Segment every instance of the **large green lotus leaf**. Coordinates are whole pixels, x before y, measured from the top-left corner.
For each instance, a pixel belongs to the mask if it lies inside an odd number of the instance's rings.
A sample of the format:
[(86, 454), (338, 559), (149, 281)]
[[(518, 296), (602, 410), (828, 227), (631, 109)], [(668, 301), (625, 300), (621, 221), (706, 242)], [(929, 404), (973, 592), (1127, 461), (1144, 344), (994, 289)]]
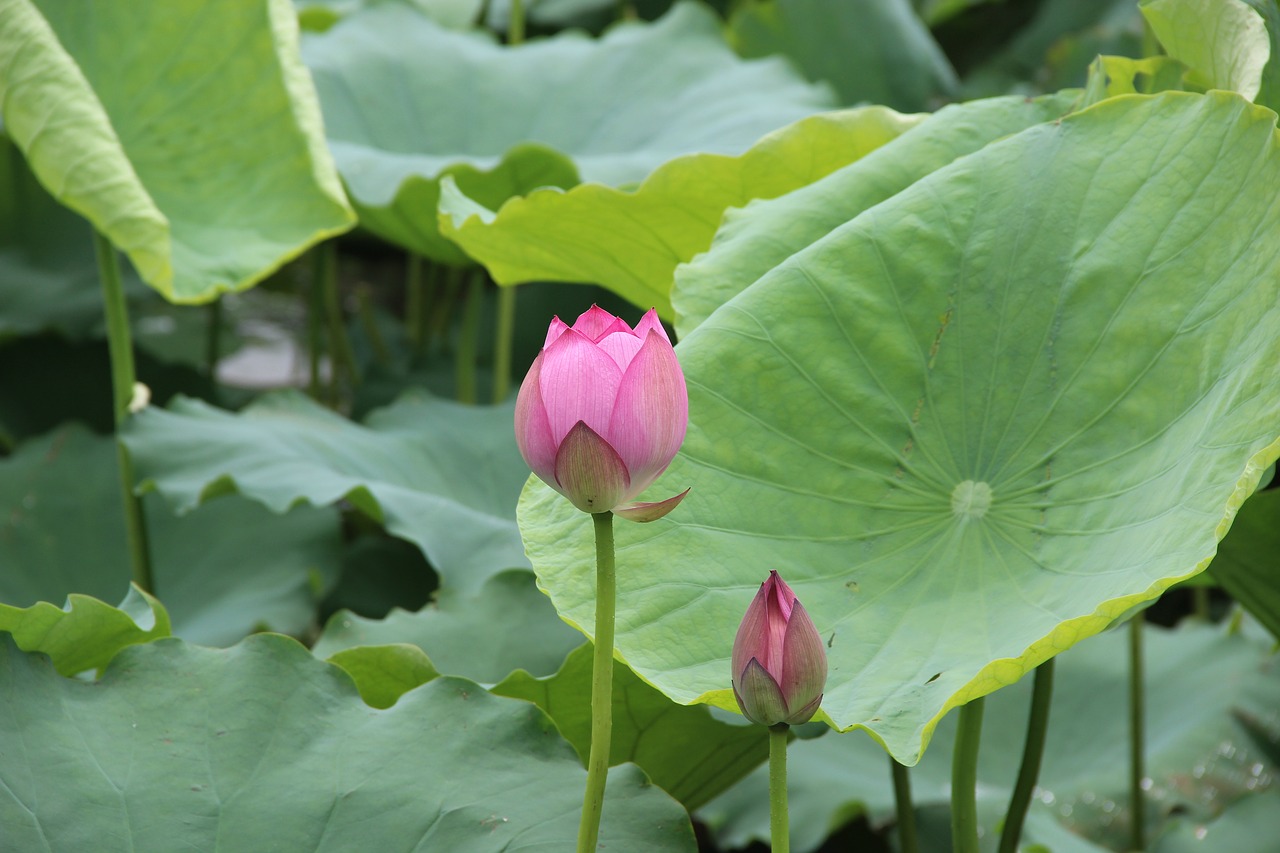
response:
[[(693, 488), (679, 510), (658, 524), (620, 527), (618, 650), (636, 672), (678, 702), (709, 702), (732, 709), (728, 667), (732, 637), (752, 594), (771, 569), (782, 571), (827, 639), (832, 668), (822, 709), (837, 728), (866, 727), (905, 764), (915, 764), (945, 711), (1000, 687), (1207, 565), (1237, 508), (1280, 452), (1280, 401), (1271, 392), (1280, 351), (1280, 256), (1258, 249), (1280, 224), (1272, 190), (1280, 178), (1273, 113), (1227, 93), (1168, 93), (1154, 97), (1125, 96), (995, 143), (934, 173), (787, 260), (717, 311), (681, 343), (679, 352), (689, 386), (691, 422), (684, 448), (650, 494)], [(580, 626), (593, 625), (591, 526), (549, 487), (528, 484), (518, 512), (529, 557), (562, 616)]]
[(1241, 508), (1211, 567), (1211, 576), (1278, 638), (1280, 638), (1280, 489), (1272, 488), (1250, 498)]
[[(610, 755), (612, 765), (630, 761), (642, 767), (651, 780), (692, 810), (728, 788), (768, 758), (767, 732), (763, 727), (734, 725), (714, 719), (708, 708), (677, 705), (631, 672), (624, 664), (615, 663), (613, 683), (613, 724)], [(533, 701), (551, 716), (562, 735), (574, 745), (585, 764), (590, 748), (591, 732), (590, 708), (593, 648), (589, 642), (570, 654), (557, 674), (540, 679), (518, 671), (493, 688), (494, 693)]]
[[(281, 518), (266, 514), (253, 502), (237, 497), (212, 502), (189, 516), (175, 517), (158, 495), (143, 498), (157, 595), (167, 606), (175, 633), (196, 643), (229, 644), (263, 625), (299, 634), (310, 625), (323, 589), (332, 584), (338, 572), (339, 524), (333, 509), (300, 508)], [(61, 602), (74, 592), (108, 601), (120, 599), (128, 592), (131, 574), (114, 440), (72, 425), (25, 443), (0, 465), (0, 564), (0, 603), (23, 607), (39, 602)]]
[(490, 684), (499, 682), (517, 669), (538, 676), (550, 675), (560, 667), (568, 653), (581, 643), (581, 635), (560, 620), (546, 595), (537, 589), (531, 571), (515, 570), (494, 575), (475, 593), (464, 595), (451, 585), (442, 588), (434, 602), (416, 613), (396, 609), (384, 619), (368, 619), (342, 610), (332, 616), (312, 651), (319, 657), (332, 659), (336, 653), (358, 647), (408, 643), (424, 651), (438, 671)]
[(1200, 821), (1188, 818), (1179, 819), (1167, 834), (1158, 839), (1152, 849), (1157, 853), (1203, 853), (1220, 850), (1235, 853), (1271, 853), (1280, 830), (1276, 817), (1280, 812), (1280, 789), (1271, 787), (1261, 794), (1252, 797), (1214, 820)]
[(1069, 110), (1075, 96), (1067, 94), (1031, 100), (1019, 97), (997, 98), (946, 107), (915, 128), (829, 176), (777, 199), (752, 201), (744, 210), (729, 209), (709, 251), (677, 269), (671, 297), (677, 315), (676, 330), (682, 339), (715, 310), (778, 263), (856, 216), (939, 168), (994, 141), (1039, 123), (1058, 119)]
[(0, 8), (0, 104), (6, 131), (25, 153), (35, 174), (57, 199), (85, 217), (131, 258), (143, 280), (174, 302), (204, 302), (227, 290), (244, 289), (321, 238), (350, 229), (353, 219), (325, 145), (315, 93), (297, 54), (297, 23), (289, 0), (184, 0), (162, 3), (107, 2), (94, 4), (91, 15), (80, 5), (44, 0), (2, 0)]
[(302, 52), (314, 75), (332, 151), (364, 226), (385, 238), (446, 263), (463, 263), (467, 256), (438, 232), (436, 207), (441, 176), (451, 174), (466, 196), (495, 211), (505, 199), (544, 186), (569, 187), (582, 180), (617, 186), (638, 183), (664, 162), (691, 152), (738, 154), (766, 133), (833, 104), (825, 90), (802, 82), (782, 61), (743, 62), (724, 44), (715, 14), (697, 4), (684, 3), (654, 24), (625, 23), (597, 42), (575, 31), (508, 49), (480, 33), (450, 32), (403, 5), (382, 4), (349, 16), (326, 33), (306, 38)]
[(1140, 11), (1167, 53), (1189, 67), (1188, 81), (1201, 87), (1235, 91), (1252, 101), (1261, 89), (1263, 71), (1270, 57), (1271, 44), (1265, 23), (1260, 15), (1243, 0), (1141, 0)]
[(215, 495), (235, 490), (281, 513), (300, 501), (322, 506), (345, 499), (386, 526), (386, 530), (419, 546), (437, 570), (463, 593), (475, 593), (487, 577), (508, 568), (527, 566), (514, 517), (514, 507), (528, 470), (514, 443), (512, 404), (479, 408), (411, 393), (392, 406), (372, 414), (363, 425), (353, 423), (295, 391), (268, 395), (236, 414), (191, 399), (177, 398), (167, 410), (150, 408), (133, 417), (124, 432), (140, 481), (149, 481), (182, 513)]
[(876, 2), (831, 4), (825, 0), (757, 0), (737, 5), (728, 23), (728, 38), (741, 55), (754, 58), (780, 53), (793, 61), (810, 80), (827, 81), (835, 87), (843, 104), (868, 102), (884, 104), (903, 111), (925, 110), (955, 95), (958, 83), (954, 69), (908, 0), (880, 0)]
[(510, 285), (537, 279), (599, 283), (642, 307), (656, 307), (662, 316), (671, 319), (670, 291), (673, 269), (709, 247), (726, 208), (743, 205), (754, 198), (773, 198), (810, 183), (886, 144), (926, 117), (902, 115), (881, 106), (813, 115), (766, 136), (741, 155), (690, 154), (662, 164), (635, 190), (622, 190), (597, 183), (582, 184), (566, 191), (548, 188), (507, 200), (496, 213), (467, 198), (450, 176), (441, 181), (440, 231), (486, 267), (497, 283)]
[[(119, 654), (96, 684), (63, 678), (41, 656), (19, 653), (7, 636), (0, 639), (0, 833), (5, 849), (161, 853), (182, 849), (350, 851), (520, 851), (570, 849), (576, 832), (586, 771), (543, 712), (527, 703), (493, 696), (466, 679), (439, 678), (408, 694), (387, 711), (367, 707), (346, 675), (286, 637), (258, 634), (227, 650), (201, 648), (170, 639), (128, 648)], [(607, 790), (601, 842), (616, 851), (694, 851), (693, 835), (685, 811), (631, 767), (614, 770)]]
[[(1274, 710), (1280, 703), (1280, 672), (1265, 638), (1190, 621), (1173, 631), (1149, 627), (1144, 630), (1146, 706), (1149, 839), (1186, 821), (1194, 825), (1256, 812), (1258, 803), (1273, 802), (1268, 786), (1279, 769), (1272, 738), (1280, 736)], [(1058, 657), (1044, 758), (1021, 849), (1038, 842), (1057, 853), (1126, 849), (1131, 813), (1127, 774), (1129, 685), (1127, 631), (1111, 631), (1085, 641)], [(874, 824), (892, 819), (895, 807), (885, 751), (860, 732), (792, 743), (789, 753), (793, 847), (798, 853), (818, 847), (826, 833), (865, 810)], [(1030, 677), (986, 699), (977, 789), (984, 829), (982, 850), (994, 850), (1021, 759), (1031, 687)], [(950, 800), (950, 764), (955, 732), (955, 714), (940, 723), (931, 750), (911, 772), (912, 796), (922, 824), (943, 830), (939, 837), (922, 839), (922, 850), (949, 850), (946, 816)], [(767, 773), (759, 771), (704, 809), (699, 816), (714, 828), (723, 847), (738, 847), (769, 836), (768, 816), (758, 806), (767, 799)], [(1280, 829), (1280, 812), (1251, 824), (1273, 842)], [(1242, 720), (1264, 719), (1272, 731), (1253, 731)], [(1251, 848), (1209, 845), (1195, 849), (1232, 851)]]
[(169, 636), (171, 628), (167, 611), (154, 597), (131, 585), (122, 603), (115, 608), (87, 595), (71, 594), (62, 608), (47, 602), (39, 602), (27, 608), (19, 608), (0, 603), (0, 631), (9, 632), (21, 650), (46, 654), (59, 673), (70, 675), (104, 667), (125, 646)]

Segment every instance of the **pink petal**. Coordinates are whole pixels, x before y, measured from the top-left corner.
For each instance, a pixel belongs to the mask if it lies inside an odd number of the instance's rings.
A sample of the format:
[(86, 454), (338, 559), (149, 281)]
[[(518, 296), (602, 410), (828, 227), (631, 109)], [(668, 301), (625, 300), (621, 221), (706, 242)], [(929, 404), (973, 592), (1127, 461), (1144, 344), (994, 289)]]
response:
[(555, 478), (561, 492), (580, 510), (591, 513), (607, 512), (621, 502), (629, 486), (629, 476), (621, 459), (608, 443), (583, 422), (579, 422), (570, 431), (560, 446), (555, 462)]
[(602, 437), (606, 436), (623, 372), (611, 357), (574, 328), (565, 332), (549, 347), (543, 351), (539, 382), (542, 402), (547, 414), (553, 441), (559, 445), (577, 422), (581, 421)]
[(555, 485), (555, 462), (557, 445), (554, 441), (540, 391), (540, 374), (544, 356), (541, 352), (535, 359), (520, 388), (516, 403), (514, 421), (516, 442), (523, 458), (535, 474), (545, 482)]
[(823, 640), (803, 606), (795, 598), (783, 643), (783, 669), (779, 683), (789, 708), (799, 711), (822, 695), (826, 683), (828, 666)]
[(556, 316), (551, 321), (543, 347), (544, 349), (548, 347), (566, 331), (571, 328)]
[(655, 310), (651, 308), (636, 325), (634, 329), (634, 334), (639, 338), (643, 340), (647, 335), (650, 330), (658, 332), (664, 340), (670, 344), (670, 340)]
[(597, 345), (611, 356), (621, 369), (625, 371), (636, 354), (642, 348), (643, 339), (637, 337), (628, 330), (624, 332), (611, 332), (598, 341)]
[(767, 656), (768, 643), (767, 614), (768, 582), (762, 584), (746, 611), (736, 634), (733, 646), (731, 665), (734, 678), (738, 678), (752, 659), (764, 661)]
[(626, 462), (632, 478), (633, 496), (639, 494), (667, 467), (684, 440), (688, 424), (688, 395), (682, 372), (671, 345), (656, 333), (650, 330), (641, 348), (632, 359), (621, 380), (605, 437)]
[(613, 512), (617, 515), (630, 521), (644, 523), (654, 521), (663, 517), (676, 507), (691, 490), (686, 490), (670, 498), (656, 502), (637, 502), (614, 508)]
[(631, 327), (618, 317), (594, 305), (589, 310), (578, 317), (572, 328), (585, 336), (593, 342), (599, 342), (605, 335), (620, 331), (631, 332)]
[(789, 620), (791, 615), (793, 606), (797, 601), (797, 597), (791, 587), (780, 577), (776, 571), (772, 571), (769, 581), (772, 585), (773, 602), (781, 613), (783, 619)]

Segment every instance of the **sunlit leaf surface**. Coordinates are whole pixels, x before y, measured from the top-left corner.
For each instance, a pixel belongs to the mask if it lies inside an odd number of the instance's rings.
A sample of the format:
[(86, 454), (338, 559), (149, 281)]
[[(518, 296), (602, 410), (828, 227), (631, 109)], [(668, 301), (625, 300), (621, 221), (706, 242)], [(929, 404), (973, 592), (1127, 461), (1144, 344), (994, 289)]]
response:
[(289, 0), (179, 0), (173, 3), (96, 3), (90, 12), (80, 5), (43, 0), (3, 0), (0, 4), (0, 104), (5, 130), (25, 153), (41, 182), (63, 203), (85, 216), (132, 260), (143, 280), (174, 302), (205, 302), (222, 291), (244, 289), (321, 238), (349, 229), (354, 222), (324, 142), (315, 93), (297, 55), (297, 23)]
[[(0, 821), (7, 850), (169, 851), (187, 849), (350, 851), (376, 846), (387, 853), (434, 849), (466, 853), (570, 849), (576, 835), (585, 771), (547, 717), (531, 704), (492, 696), (471, 681), (438, 677), (385, 711), (368, 707), (342, 670), (317, 660), (293, 640), (270, 634), (254, 636), (228, 650), (204, 649), (171, 639), (125, 649), (96, 684), (63, 678), (42, 657), (20, 653), (7, 636), (0, 636)], [(693, 833), (682, 808), (630, 766), (614, 770), (606, 795), (601, 843), (617, 851), (694, 851)]]
[[(1280, 452), (1280, 402), (1273, 393), (1280, 348), (1280, 259), (1272, 242), (1255, 239), (1280, 227), (1275, 115), (1228, 93), (1117, 97), (1056, 122), (1036, 126), (954, 161), (787, 258), (711, 315), (677, 347), (690, 387), (691, 426), (684, 448), (652, 494), (693, 487), (680, 509), (658, 523), (619, 529), (619, 652), (637, 673), (679, 702), (706, 701), (732, 709), (728, 665), (734, 631), (751, 595), (772, 568), (784, 573), (826, 639), (832, 668), (822, 709), (838, 728), (866, 727), (904, 763), (915, 763), (945, 711), (1006, 684), (1207, 565), (1237, 508)], [(590, 525), (550, 489), (531, 481), (521, 498), (520, 521), (530, 559), (561, 614), (581, 626), (593, 625)]]

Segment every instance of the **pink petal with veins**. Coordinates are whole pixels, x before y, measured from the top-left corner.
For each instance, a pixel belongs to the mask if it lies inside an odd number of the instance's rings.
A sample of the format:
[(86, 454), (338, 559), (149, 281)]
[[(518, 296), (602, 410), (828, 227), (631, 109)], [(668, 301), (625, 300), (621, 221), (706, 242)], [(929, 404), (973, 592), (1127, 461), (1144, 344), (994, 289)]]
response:
[(558, 444), (553, 438), (549, 422), (540, 392), (540, 374), (545, 355), (541, 352), (535, 359), (521, 386), (517, 399), (514, 420), (517, 445), (525, 461), (538, 477), (549, 483), (554, 481), (555, 462)]
[(599, 342), (605, 335), (620, 331), (631, 332), (631, 327), (618, 317), (594, 305), (589, 310), (578, 317), (572, 328), (585, 336), (593, 342)]
[(539, 388), (547, 415), (553, 441), (559, 444), (580, 420), (602, 437), (606, 434), (612, 415), (613, 403), (624, 374), (612, 357), (575, 329), (569, 329), (542, 353)]
[(639, 494), (667, 467), (683, 442), (688, 426), (688, 395), (682, 372), (672, 347), (652, 329), (639, 350), (631, 360), (619, 385), (608, 428), (604, 435), (627, 464), (635, 494)]

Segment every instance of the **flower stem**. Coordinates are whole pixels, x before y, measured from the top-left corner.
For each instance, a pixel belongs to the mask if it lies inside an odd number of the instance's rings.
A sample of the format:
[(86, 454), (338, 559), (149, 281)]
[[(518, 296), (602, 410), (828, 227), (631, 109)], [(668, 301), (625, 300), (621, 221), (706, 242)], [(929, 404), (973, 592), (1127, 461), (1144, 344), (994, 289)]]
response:
[(1145, 847), (1145, 814), (1143, 781), (1145, 776), (1144, 757), (1145, 736), (1144, 729), (1144, 675), (1142, 633), (1144, 621), (1144, 614), (1140, 612), (1130, 619), (1130, 712), (1131, 752), (1130, 794), (1132, 819), (1130, 845), (1131, 851), (1143, 851)]
[(221, 332), (223, 324), (223, 304), (220, 297), (209, 304), (207, 315), (206, 366), (208, 376), (216, 381), (218, 361), (220, 356), (221, 338)]
[(980, 697), (959, 708), (959, 722), (952, 763), (951, 810), (952, 848), (955, 853), (978, 853), (979, 848), (976, 794), (977, 761), (981, 735), (984, 699)]
[(612, 694), (616, 581), (614, 541), (611, 512), (592, 513), (595, 531), (597, 571), (596, 605), (591, 705), (591, 743), (587, 769), (588, 773), (576, 853), (594, 853), (597, 845), (607, 775), (612, 732)]
[(338, 366), (342, 368), (347, 374), (352, 386), (359, 384), (358, 369), (353, 349), (344, 322), (338, 283), (338, 258), (336, 244), (331, 240), (318, 247), (317, 261), (317, 274), (321, 286), (328, 323), (333, 372), (332, 379), (334, 401), (338, 400)]
[(426, 290), (424, 280), (422, 256), (410, 250), (406, 256), (406, 281), (405, 328), (407, 336), (415, 352), (420, 354), (425, 344), (426, 318)]
[(133, 582), (144, 591), (154, 592), (145, 519), (139, 498), (133, 491), (134, 478), (130, 456), (119, 436), (119, 431), (129, 417), (136, 377), (127, 307), (114, 247), (108, 239), (94, 230), (95, 248), (103, 292), (113, 390), (113, 413), (117, 434), (117, 459), (124, 506), (127, 540), (131, 561)]
[(997, 853), (1016, 853), (1030, 800), (1037, 780), (1043, 754), (1052, 695), (1054, 668), (1054, 658), (1050, 658), (1035, 669), (1032, 699), (1023, 756), (1018, 776), (1006, 816)]
[(525, 18), (522, 0), (511, 0), (508, 30), (508, 45), (513, 46), (521, 44), (524, 40), (525, 32)]
[(769, 780), (770, 802), (771, 842), (771, 853), (789, 853), (789, 818), (787, 798), (787, 782), (786, 751), (790, 726), (785, 723), (780, 723), (769, 728)]
[(457, 397), (460, 402), (470, 404), (478, 404), (477, 367), (478, 346), (484, 289), (484, 274), (476, 269), (472, 273), (468, 287), (458, 347), (456, 353), (455, 374)]
[(890, 754), (889, 759), (891, 767), (894, 791), (897, 823), (901, 853), (918, 853), (919, 847), (910, 784), (909, 769), (898, 762)]
[(497, 324), (495, 342), (493, 403), (502, 403), (510, 391), (512, 354), (516, 312), (516, 286), (498, 287)]

